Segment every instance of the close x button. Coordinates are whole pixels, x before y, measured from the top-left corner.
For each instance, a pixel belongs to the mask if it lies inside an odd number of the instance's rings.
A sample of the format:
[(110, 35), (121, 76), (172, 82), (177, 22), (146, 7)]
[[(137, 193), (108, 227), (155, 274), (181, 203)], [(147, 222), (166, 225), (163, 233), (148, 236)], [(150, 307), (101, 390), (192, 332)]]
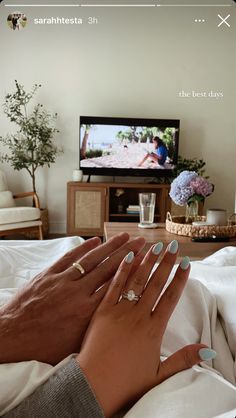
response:
[(231, 15), (229, 13), (226, 17), (222, 17), (219, 13), (218, 15), (219, 20), (220, 19), (218, 26), (219, 27), (223, 26), (224, 25), (225, 25), (230, 28), (230, 26), (229, 19)]

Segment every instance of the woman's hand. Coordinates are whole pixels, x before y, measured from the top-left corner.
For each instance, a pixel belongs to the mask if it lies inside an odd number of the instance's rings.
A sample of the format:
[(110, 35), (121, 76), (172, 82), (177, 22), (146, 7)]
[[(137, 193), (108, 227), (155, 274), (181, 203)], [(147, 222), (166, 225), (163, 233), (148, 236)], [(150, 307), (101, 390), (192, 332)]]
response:
[[(177, 241), (173, 241), (169, 246), (161, 262), (148, 281), (152, 269), (163, 247), (160, 242), (148, 252), (137, 270), (132, 274), (133, 266), (135, 259), (131, 252), (121, 264), (90, 324), (77, 360), (85, 374), (107, 418), (128, 403), (135, 401), (151, 388), (178, 372), (202, 361), (198, 351), (206, 346), (200, 344), (187, 346), (171, 356), (164, 362), (160, 362), (160, 351), (163, 335), (170, 317), (177, 304), (188, 278), (190, 269), (188, 257), (184, 258), (179, 266), (171, 283), (162, 294), (165, 285), (176, 260), (178, 247)], [(131, 289), (137, 297), (132, 300), (126, 299), (132, 296)], [(212, 355), (210, 350), (199, 352)]]
[[(69, 252), (48, 269), (37, 276), (16, 294), (9, 303), (0, 308), (0, 362), (4, 363), (28, 360), (37, 360), (47, 363), (56, 364), (71, 353), (79, 351), (86, 329), (95, 310), (103, 298), (110, 280), (116, 272), (121, 261), (129, 251), (133, 251), (137, 254), (144, 247), (144, 240), (141, 238), (128, 242), (129, 234), (122, 233), (101, 245), (100, 238), (93, 238), (86, 241), (80, 246)], [(86, 272), (83, 274), (71, 265), (75, 262), (79, 262)]]

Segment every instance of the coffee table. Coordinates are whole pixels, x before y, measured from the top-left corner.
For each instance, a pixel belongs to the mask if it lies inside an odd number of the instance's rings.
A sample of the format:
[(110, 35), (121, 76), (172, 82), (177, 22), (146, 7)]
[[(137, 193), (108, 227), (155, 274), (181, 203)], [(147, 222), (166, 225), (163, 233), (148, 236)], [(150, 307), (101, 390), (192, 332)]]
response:
[(141, 236), (145, 238), (146, 242), (144, 250), (146, 250), (152, 246), (155, 242), (162, 241), (166, 247), (169, 242), (175, 239), (179, 241), (179, 257), (184, 257), (182, 256), (188, 255), (191, 260), (195, 260), (202, 259), (227, 246), (236, 246), (236, 238), (234, 238), (228, 242), (216, 242), (200, 243), (192, 242), (191, 238), (178, 235), (172, 234), (166, 231), (164, 223), (160, 223), (156, 229), (142, 229), (138, 227), (138, 223), (118, 222), (104, 222), (104, 240), (106, 241), (117, 234), (124, 232), (128, 232), (131, 238), (131, 239), (137, 237)]

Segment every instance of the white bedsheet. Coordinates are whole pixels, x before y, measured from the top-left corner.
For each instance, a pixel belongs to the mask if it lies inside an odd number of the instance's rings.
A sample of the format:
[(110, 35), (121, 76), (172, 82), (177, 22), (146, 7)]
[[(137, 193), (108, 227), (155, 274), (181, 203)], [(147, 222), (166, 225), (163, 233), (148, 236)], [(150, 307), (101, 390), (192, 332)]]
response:
[[(212, 365), (211, 361), (203, 367), (196, 366), (169, 379), (150, 391), (134, 405), (132, 409), (126, 414), (125, 418), (154, 418), (158, 417), (173, 418), (202, 418), (222, 417), (234, 418), (236, 414), (236, 368), (235, 364), (236, 338), (236, 247), (226, 247), (203, 261), (192, 263), (191, 276), (180, 302), (175, 311), (169, 323), (162, 346), (162, 356), (165, 357), (184, 345), (199, 342), (206, 343), (217, 351), (218, 355)], [(68, 250), (82, 242), (78, 237), (46, 241), (0, 241), (0, 303), (4, 303), (18, 288), (57, 259)], [(34, 361), (13, 364), (0, 365), (0, 416), (15, 406), (48, 378), (61, 364), (55, 367)]]

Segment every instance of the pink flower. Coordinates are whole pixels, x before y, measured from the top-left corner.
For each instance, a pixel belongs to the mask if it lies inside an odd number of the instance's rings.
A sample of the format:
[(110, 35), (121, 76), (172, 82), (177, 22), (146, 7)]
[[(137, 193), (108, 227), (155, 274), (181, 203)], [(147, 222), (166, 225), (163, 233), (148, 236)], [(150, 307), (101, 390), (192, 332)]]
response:
[(205, 197), (209, 196), (213, 191), (213, 185), (207, 181), (207, 180), (202, 177), (199, 176), (192, 180), (190, 184), (193, 189), (195, 195), (196, 194)]

